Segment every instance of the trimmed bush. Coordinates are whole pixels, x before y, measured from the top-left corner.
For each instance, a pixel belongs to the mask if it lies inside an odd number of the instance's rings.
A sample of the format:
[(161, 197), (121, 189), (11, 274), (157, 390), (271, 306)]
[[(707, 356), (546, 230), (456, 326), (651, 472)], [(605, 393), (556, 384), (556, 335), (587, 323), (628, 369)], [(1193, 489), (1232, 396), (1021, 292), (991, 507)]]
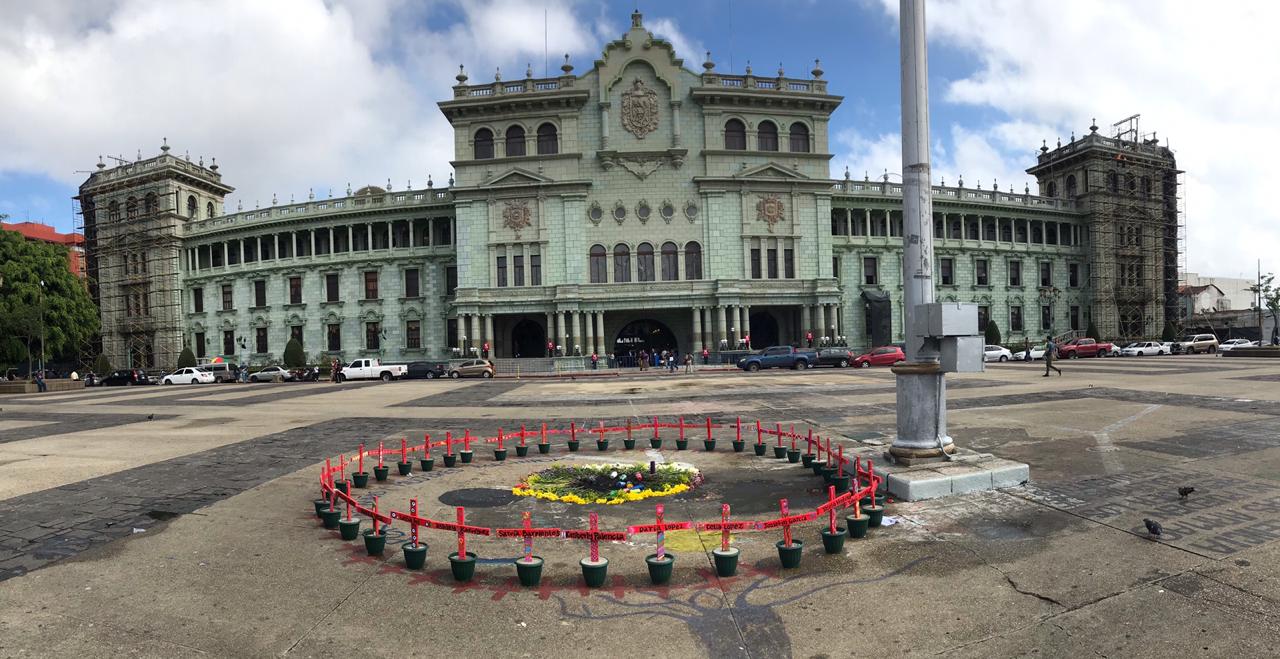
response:
[(184, 347), (180, 354), (177, 363), (177, 368), (195, 367), (197, 364), (196, 359), (190, 347)]
[(1086, 337), (1091, 338), (1097, 340), (1101, 340), (1100, 334), (1094, 322), (1090, 319), (1086, 332)]
[(283, 361), (285, 366), (292, 368), (299, 368), (306, 365), (306, 356), (301, 344), (297, 339), (290, 339), (286, 345), (283, 355)]
[(996, 323), (993, 319), (989, 319), (985, 329), (985, 340), (988, 345), (1000, 345), (1002, 339), (1000, 331)]
[(96, 359), (93, 365), (94, 372), (100, 376), (105, 376), (111, 373), (112, 369), (111, 364), (105, 354), (100, 354)]
[(1161, 337), (1162, 341), (1167, 342), (1172, 342), (1178, 340), (1178, 335), (1174, 326), (1171, 322), (1166, 322)]

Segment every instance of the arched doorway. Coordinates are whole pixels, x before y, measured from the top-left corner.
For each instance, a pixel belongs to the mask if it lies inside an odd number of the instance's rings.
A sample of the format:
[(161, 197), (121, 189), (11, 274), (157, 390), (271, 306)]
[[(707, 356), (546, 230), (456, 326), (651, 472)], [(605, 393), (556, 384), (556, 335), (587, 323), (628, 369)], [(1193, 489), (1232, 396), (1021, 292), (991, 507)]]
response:
[(543, 326), (535, 320), (529, 319), (522, 319), (512, 328), (510, 356), (527, 358), (545, 356), (546, 350), (546, 335)]
[(643, 350), (649, 353), (677, 350), (678, 346), (674, 333), (665, 325), (655, 320), (647, 319), (640, 319), (627, 324), (619, 331), (615, 340), (614, 353), (620, 360), (625, 362), (627, 357), (633, 357)]
[(777, 321), (771, 313), (762, 311), (750, 314), (751, 345), (752, 349), (761, 349), (771, 346), (780, 345), (780, 333)]

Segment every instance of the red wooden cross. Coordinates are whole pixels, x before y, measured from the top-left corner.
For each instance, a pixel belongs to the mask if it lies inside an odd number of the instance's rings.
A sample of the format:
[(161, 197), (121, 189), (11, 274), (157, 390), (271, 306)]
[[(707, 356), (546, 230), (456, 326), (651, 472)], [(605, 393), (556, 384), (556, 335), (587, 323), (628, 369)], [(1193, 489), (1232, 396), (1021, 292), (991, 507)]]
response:
[[(678, 439), (683, 441), (685, 438), (685, 423), (682, 416), (678, 418), (678, 422), (679, 434)], [(661, 556), (658, 557), (661, 558)]]
[(835, 495), (835, 488), (832, 484), (828, 489), (829, 501), (821, 505), (814, 511), (817, 516), (826, 512), (829, 516), (829, 531), (834, 535), (836, 528), (835, 509), (847, 506), (854, 493), (852, 490), (846, 492), (838, 496)]
[(713, 440), (712, 424), (711, 420), (708, 416), (706, 419), (706, 440)]
[(661, 561), (665, 556), (665, 531), (670, 530), (692, 529), (692, 522), (663, 523), (664, 504), (656, 504), (656, 523), (649, 525), (628, 526), (628, 534), (632, 535), (652, 533), (656, 533), (656, 558)]
[(430, 451), (431, 443), (429, 434), (424, 434), (424, 459), (430, 459)]
[(757, 440), (757, 444), (763, 444), (763, 433), (760, 421), (758, 419), (756, 422)]
[(797, 436), (794, 429), (794, 425), (792, 424), (790, 434), (790, 448), (793, 452), (797, 448), (796, 444), (797, 440)]
[(457, 513), (457, 523), (445, 522), (423, 518), (414, 515), (393, 511), (392, 516), (397, 519), (401, 519), (411, 524), (416, 523), (431, 529), (457, 532), (458, 538), (458, 556), (466, 558), (465, 539), (467, 534), (488, 536), (492, 533), (490, 528), (465, 525), (465, 510), (460, 506), (455, 509)]
[(363, 459), (365, 452), (365, 446), (362, 442), (359, 447), (358, 462), (358, 473), (364, 473), (363, 464)]
[(541, 435), (540, 444), (548, 444), (547, 435), (547, 426), (544, 422), (541, 429)]
[(632, 439), (632, 422), (629, 417), (626, 422), (626, 426), (627, 438), (628, 440)]
[(401, 459), (400, 463), (404, 464), (408, 462), (407, 456), (408, 454), (407, 442), (407, 438), (402, 437), (401, 455)]
[(606, 441), (606, 429), (604, 421), (600, 421), (599, 426), (597, 430), (600, 436), (598, 441)]
[(446, 448), (446, 455), (451, 456), (453, 455), (452, 446), (452, 439), (451, 432), (447, 430), (445, 444)]
[(498, 428), (497, 443), (497, 450), (503, 450), (504, 446), (504, 439), (502, 427)]
[(736, 419), (735, 432), (735, 441), (740, 443), (742, 441), (741, 432), (741, 418), (739, 415)]
[(843, 454), (843, 445), (838, 446), (837, 467), (837, 475), (843, 477), (843, 468), (845, 461)]
[(598, 514), (593, 512), (589, 514), (590, 526), (589, 530), (565, 530), (563, 535), (567, 538), (588, 540), (590, 544), (590, 559), (593, 563), (599, 561), (599, 553), (598, 546), (600, 541), (623, 541), (627, 540), (627, 534), (622, 532), (603, 532), (598, 530)]
[(757, 530), (760, 525), (758, 522), (750, 521), (739, 521), (733, 522), (729, 521), (730, 515), (730, 504), (722, 504), (722, 518), (721, 522), (698, 523), (697, 528), (700, 531), (713, 531), (717, 530), (721, 531), (721, 546), (722, 550), (727, 552), (729, 548), (730, 530)]
[(653, 419), (653, 432), (654, 430), (653, 438), (656, 439), (660, 438), (659, 429), (660, 425), (659, 424), (658, 417), (655, 416)]
[(368, 516), (372, 521), (373, 533), (377, 536), (379, 522), (390, 525), (396, 517), (394, 510), (390, 515), (385, 515), (379, 512), (378, 507), (378, 498), (375, 494), (373, 506), (371, 509), (356, 505), (356, 509), (358, 513)]
[(814, 441), (813, 436), (813, 432), (812, 428), (809, 428), (806, 440), (807, 447), (806, 452), (807, 455), (813, 455), (813, 445)]
[(783, 434), (781, 428), (780, 423), (775, 423), (775, 432), (777, 444), (779, 447), (783, 446)]
[(465, 430), (463, 441), (464, 445), (463, 452), (471, 452), (470, 446), (471, 436), (470, 436), (469, 428)]
[(378, 458), (378, 466), (379, 468), (383, 467), (384, 442), (381, 439), (379, 443)]
[(520, 434), (520, 446), (526, 446), (526, 441), (527, 433), (526, 426), (522, 423)]
[(571, 421), (571, 436), (570, 441), (577, 442), (576, 435), (576, 422)]
[(773, 520), (766, 521), (761, 524), (761, 529), (770, 529), (782, 526), (784, 531), (784, 546), (790, 548), (792, 545), (792, 539), (791, 526), (802, 522), (814, 520), (817, 513), (812, 511), (797, 515), (789, 515), (789, 509), (787, 499), (780, 499), (781, 517)]
[(525, 562), (532, 562), (532, 538), (537, 537), (560, 537), (563, 529), (557, 528), (532, 528), (531, 523), (531, 512), (525, 511), (522, 515), (522, 528), (502, 528), (496, 529), (497, 537), (523, 537)]

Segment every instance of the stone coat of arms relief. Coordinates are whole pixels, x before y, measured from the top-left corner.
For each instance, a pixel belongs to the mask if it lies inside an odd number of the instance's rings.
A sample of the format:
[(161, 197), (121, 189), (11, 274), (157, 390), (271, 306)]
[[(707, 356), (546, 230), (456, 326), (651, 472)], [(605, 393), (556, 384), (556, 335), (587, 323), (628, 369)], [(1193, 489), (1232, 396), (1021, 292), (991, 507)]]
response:
[(658, 128), (659, 113), (658, 96), (656, 91), (646, 86), (642, 80), (637, 78), (633, 80), (631, 89), (622, 94), (621, 119), (622, 126), (640, 140)]
[(774, 232), (776, 224), (785, 219), (785, 211), (784, 204), (780, 197), (774, 193), (763, 197), (758, 200), (756, 206), (757, 216), (757, 220), (765, 222), (767, 224), (769, 232)]
[(527, 200), (509, 200), (505, 202), (502, 214), (503, 222), (503, 226), (513, 231), (517, 239), (520, 239), (520, 234), (522, 230), (530, 227), (532, 223), (531, 219), (532, 213)]

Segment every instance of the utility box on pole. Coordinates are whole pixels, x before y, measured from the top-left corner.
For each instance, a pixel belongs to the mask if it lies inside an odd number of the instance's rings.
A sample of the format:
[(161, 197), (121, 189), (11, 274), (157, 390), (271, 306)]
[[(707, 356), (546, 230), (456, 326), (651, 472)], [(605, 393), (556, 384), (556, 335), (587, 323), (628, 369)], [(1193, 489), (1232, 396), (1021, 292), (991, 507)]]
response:
[(978, 331), (978, 321), (977, 306), (972, 304), (932, 302), (919, 305), (915, 309), (913, 330), (916, 335), (936, 348), (939, 358), (939, 366), (942, 373), (958, 372), (963, 373), (981, 372), (985, 371), (984, 356), (985, 339)]

